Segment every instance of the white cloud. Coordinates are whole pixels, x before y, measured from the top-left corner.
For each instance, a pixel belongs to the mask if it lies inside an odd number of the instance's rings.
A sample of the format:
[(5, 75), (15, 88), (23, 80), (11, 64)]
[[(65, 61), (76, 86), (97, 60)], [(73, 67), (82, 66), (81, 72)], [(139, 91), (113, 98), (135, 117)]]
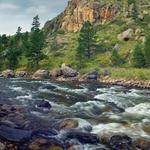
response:
[(0, 10), (11, 10), (9, 9), (14, 10), (15, 10), (19, 8), (19, 6), (12, 3), (0, 3)]
[(18, 26), (21, 26), (24, 32), (25, 31), (30, 31), (31, 26), (33, 17), (38, 14), (40, 18), (41, 27), (42, 26), (43, 26), (45, 22), (51, 19), (56, 16), (61, 12), (63, 11), (66, 6), (68, 0), (0, 0), (0, 34), (14, 34), (16, 31)]

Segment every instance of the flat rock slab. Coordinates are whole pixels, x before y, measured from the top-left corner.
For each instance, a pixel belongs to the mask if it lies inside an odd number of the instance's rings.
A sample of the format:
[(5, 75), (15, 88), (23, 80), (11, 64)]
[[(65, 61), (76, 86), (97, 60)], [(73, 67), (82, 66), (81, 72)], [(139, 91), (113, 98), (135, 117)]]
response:
[(0, 127), (0, 138), (10, 141), (15, 142), (24, 142), (30, 139), (31, 139), (32, 135), (32, 131), (28, 131), (24, 130), (11, 128), (3, 125), (1, 126)]
[(101, 143), (100, 142), (96, 134), (82, 132), (76, 131), (72, 131), (67, 133), (67, 138), (73, 139), (77, 139), (78, 140), (82, 143), (86, 143), (95, 144)]

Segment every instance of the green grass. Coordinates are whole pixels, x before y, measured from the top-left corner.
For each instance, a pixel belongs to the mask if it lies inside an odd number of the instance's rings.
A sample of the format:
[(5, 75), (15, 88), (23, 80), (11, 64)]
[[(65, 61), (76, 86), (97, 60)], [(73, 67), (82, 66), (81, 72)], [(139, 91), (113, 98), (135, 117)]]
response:
[(104, 68), (100, 69), (100, 72), (105, 72), (103, 71), (107, 70), (111, 73), (111, 77), (115, 79), (119, 79), (134, 80), (150, 80), (150, 69), (144, 69), (128, 68), (112, 68), (108, 67), (110, 68)]

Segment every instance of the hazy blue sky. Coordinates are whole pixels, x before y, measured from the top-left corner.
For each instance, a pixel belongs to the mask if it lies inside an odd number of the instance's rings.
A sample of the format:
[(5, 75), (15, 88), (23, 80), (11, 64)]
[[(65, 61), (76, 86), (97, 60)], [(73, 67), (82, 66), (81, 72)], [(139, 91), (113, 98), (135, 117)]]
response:
[(62, 11), (63, 11), (67, 4), (67, 1), (69, 0), (0, 0), (0, 34), (5, 34), (3, 33), (9, 34), (13, 34), (15, 33), (18, 26), (21, 26), (23, 30), (24, 31), (29, 30), (31, 26), (32, 20), (33, 17), (38, 14), (40, 17), (41, 26), (48, 20), (56, 16)]

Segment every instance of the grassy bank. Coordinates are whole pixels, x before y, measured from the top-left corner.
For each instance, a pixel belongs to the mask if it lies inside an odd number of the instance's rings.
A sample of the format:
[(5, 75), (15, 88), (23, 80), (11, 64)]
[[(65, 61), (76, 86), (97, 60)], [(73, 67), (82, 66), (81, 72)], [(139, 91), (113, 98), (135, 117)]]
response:
[(107, 70), (110, 72), (111, 76), (111, 78), (118, 79), (122, 78), (120, 79), (132, 80), (150, 80), (150, 69), (144, 69), (128, 68), (101, 68), (100, 71), (102, 73), (104, 73), (106, 69)]

